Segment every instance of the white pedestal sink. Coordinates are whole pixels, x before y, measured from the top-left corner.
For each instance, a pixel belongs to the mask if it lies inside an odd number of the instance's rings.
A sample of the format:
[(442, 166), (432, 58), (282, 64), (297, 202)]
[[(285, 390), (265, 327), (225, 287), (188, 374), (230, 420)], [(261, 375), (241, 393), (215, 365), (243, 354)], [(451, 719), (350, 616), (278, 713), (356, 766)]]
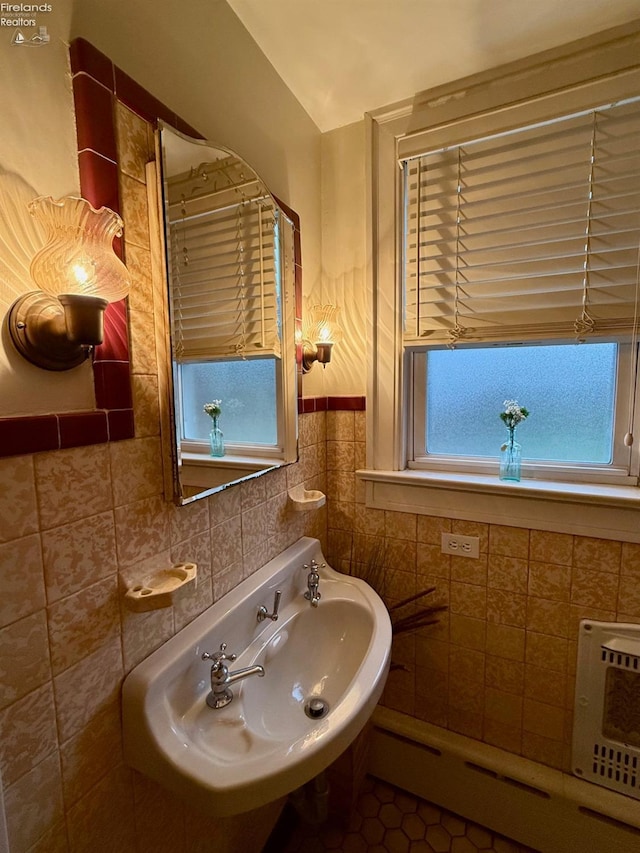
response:
[[(384, 603), (366, 583), (323, 566), (319, 571), (321, 599), (314, 608), (305, 597), (310, 560), (324, 563), (318, 540), (304, 537), (231, 591), (134, 669), (123, 686), (123, 718), (125, 759), (130, 765), (213, 815), (229, 815), (253, 809), (292, 791), (318, 774), (344, 751), (366, 723), (382, 693), (389, 666), (392, 627)], [(210, 691), (211, 661), (202, 661), (202, 653), (218, 651), (223, 642), (237, 658), (226, 662), (230, 672), (260, 664), (264, 669), (264, 677), (249, 677), (232, 685), (233, 700), (223, 708), (211, 709), (205, 701)], [(275, 590), (282, 590), (278, 621), (256, 619), (261, 604), (271, 612)]]

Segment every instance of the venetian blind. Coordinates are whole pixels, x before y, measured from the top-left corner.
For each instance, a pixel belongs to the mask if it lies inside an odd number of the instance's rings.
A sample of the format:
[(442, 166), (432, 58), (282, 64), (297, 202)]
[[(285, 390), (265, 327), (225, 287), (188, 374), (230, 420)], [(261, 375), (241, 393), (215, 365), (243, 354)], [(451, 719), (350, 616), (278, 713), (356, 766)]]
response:
[(515, 341), (630, 332), (633, 328), (640, 232), (640, 103), (637, 99), (404, 160), (405, 238), (405, 344), (453, 344), (457, 341)]
[(197, 205), (184, 200), (170, 225), (171, 291), (174, 358), (181, 362), (223, 357), (260, 357), (281, 355), (279, 247), (279, 212), (270, 196), (263, 197), (245, 200), (214, 211), (199, 210)]

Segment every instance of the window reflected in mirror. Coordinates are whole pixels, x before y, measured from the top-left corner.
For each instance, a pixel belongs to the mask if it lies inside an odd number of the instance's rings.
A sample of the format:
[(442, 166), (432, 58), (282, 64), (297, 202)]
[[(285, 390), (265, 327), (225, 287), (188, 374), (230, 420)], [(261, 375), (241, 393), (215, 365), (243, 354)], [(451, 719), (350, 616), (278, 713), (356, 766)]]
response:
[(169, 333), (174, 417), (171, 427), (175, 447), (174, 496), (180, 503), (297, 458), (296, 422), (297, 406), (294, 330), (296, 245), (293, 222), (251, 167), (229, 150), (187, 137), (166, 126), (161, 126), (164, 231), (167, 265)]

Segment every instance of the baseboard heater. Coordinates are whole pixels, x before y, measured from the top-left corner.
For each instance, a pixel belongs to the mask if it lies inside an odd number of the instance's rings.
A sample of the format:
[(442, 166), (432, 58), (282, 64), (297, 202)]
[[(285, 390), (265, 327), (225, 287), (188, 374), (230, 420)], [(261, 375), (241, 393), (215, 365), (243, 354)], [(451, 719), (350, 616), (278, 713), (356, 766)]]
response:
[(640, 802), (625, 795), (603, 788), (504, 751), (390, 710), (378, 707), (375, 714), (368, 772), (375, 776), (454, 813), (543, 853), (640, 853)]

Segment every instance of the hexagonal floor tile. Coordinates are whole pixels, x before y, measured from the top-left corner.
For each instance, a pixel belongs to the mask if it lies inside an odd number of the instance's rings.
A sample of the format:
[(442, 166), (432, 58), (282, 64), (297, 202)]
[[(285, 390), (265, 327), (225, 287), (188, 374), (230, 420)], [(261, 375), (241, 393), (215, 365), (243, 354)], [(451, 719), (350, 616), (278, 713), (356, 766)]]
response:
[(405, 815), (402, 822), (402, 828), (403, 830), (410, 840), (418, 840), (426, 838), (426, 827), (424, 823), (417, 813)]
[(264, 853), (350, 853), (477, 853), (482, 850), (491, 853), (536, 853), (500, 835), (495, 835), (489, 830), (381, 781), (367, 777), (360, 796), (346, 828), (337, 818), (335, 823), (330, 822), (317, 829), (300, 821), (296, 824), (288, 813), (285, 829), (289, 831), (289, 840), (283, 848), (278, 834), (277, 846), (267, 844)]
[(384, 839), (384, 846), (389, 853), (409, 853), (410, 842), (406, 835), (399, 829), (388, 829), (385, 834)]
[(427, 827), (426, 839), (436, 853), (449, 853), (451, 845), (451, 836), (443, 826), (439, 825), (436, 825)]
[(386, 828), (398, 828), (401, 826), (403, 818), (403, 814), (397, 806), (393, 803), (387, 803), (381, 806), (379, 817), (380, 820)]

